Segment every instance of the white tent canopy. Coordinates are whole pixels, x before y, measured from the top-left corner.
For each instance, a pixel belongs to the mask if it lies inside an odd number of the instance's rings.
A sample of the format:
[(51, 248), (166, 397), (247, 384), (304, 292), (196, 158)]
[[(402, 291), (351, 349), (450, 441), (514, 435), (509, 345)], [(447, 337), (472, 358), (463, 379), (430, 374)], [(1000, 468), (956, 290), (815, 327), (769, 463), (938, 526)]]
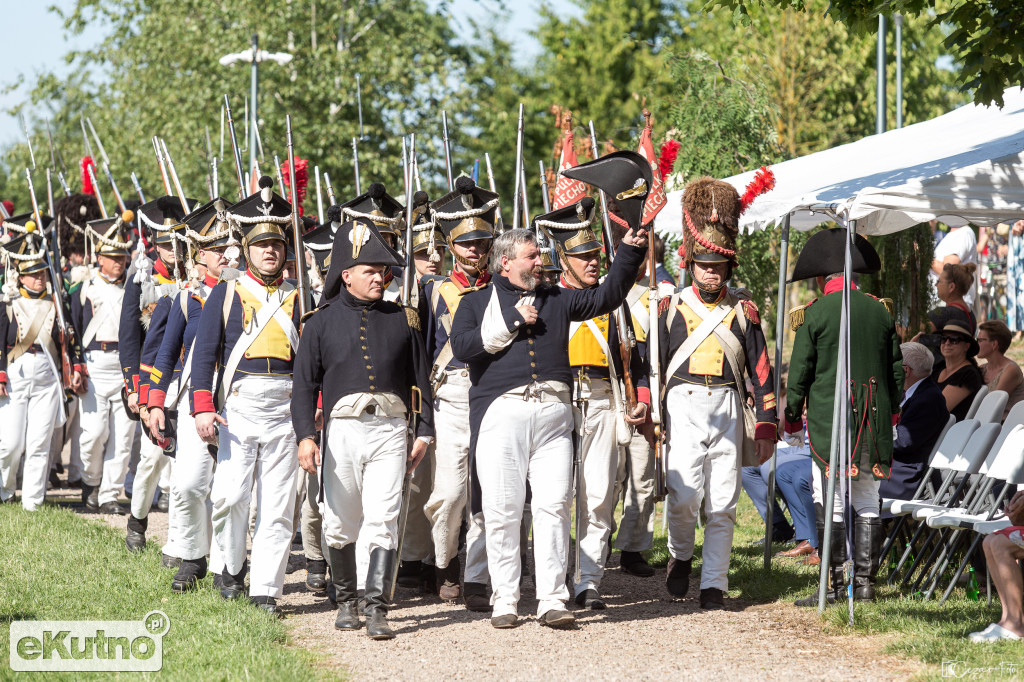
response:
[[(1004, 108), (970, 105), (924, 122), (774, 165), (776, 189), (756, 199), (741, 219), (741, 230), (749, 231), (770, 228), (792, 213), (791, 226), (805, 231), (837, 215), (849, 220), (856, 219), (858, 233), (888, 234), (934, 218), (956, 227), (968, 223), (987, 226), (1024, 217), (1024, 91), (1013, 87), (1004, 93)], [(681, 190), (669, 194), (667, 205), (656, 218), (655, 228), (662, 233), (680, 233), (682, 226)], [(753, 177), (754, 171), (727, 178), (741, 194)]]

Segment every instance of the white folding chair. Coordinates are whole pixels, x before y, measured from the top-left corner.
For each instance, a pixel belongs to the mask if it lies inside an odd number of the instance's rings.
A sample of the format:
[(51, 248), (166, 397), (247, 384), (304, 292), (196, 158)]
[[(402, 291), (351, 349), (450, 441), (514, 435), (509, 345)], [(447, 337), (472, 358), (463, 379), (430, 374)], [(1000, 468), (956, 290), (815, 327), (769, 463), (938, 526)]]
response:
[(977, 419), (982, 424), (991, 422), (1000, 423), (1003, 421), (1003, 414), (1009, 397), (1007, 392), (999, 390), (987, 392), (976, 409), (972, 402), (972, 409), (974, 413), (971, 418)]
[(982, 402), (989, 391), (987, 385), (982, 385), (976, 394), (969, 409), (965, 419), (969, 419), (974, 418)]

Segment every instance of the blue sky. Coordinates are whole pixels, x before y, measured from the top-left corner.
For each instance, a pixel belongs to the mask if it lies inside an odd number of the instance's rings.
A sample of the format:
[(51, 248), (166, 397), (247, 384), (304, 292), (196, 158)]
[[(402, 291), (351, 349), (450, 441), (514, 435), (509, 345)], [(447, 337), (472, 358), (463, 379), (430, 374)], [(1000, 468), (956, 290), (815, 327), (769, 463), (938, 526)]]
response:
[[(69, 71), (63, 59), (70, 50), (86, 49), (100, 41), (103, 36), (102, 26), (90, 27), (81, 35), (69, 40), (64, 37), (60, 18), (46, 9), (52, 5), (68, 10), (75, 5), (74, 0), (23, 0), (19, 2), (5, 2), (4, 21), (8, 28), (3, 37), (4, 54), (0, 71), (0, 91), (24, 78), (24, 84), (10, 93), (0, 93), (0, 149), (21, 140), (22, 136), (19, 119), (6, 113), (7, 109), (24, 101), (35, 77), (40, 73), (53, 70), (60, 74)], [(532, 39), (521, 39), (537, 23), (537, 9), (542, 3), (538, 0), (511, 0), (510, 6), (516, 6), (508, 21), (499, 24), (505, 37), (519, 36), (517, 55), (523, 62), (535, 55), (536, 45)], [(488, 0), (451, 0), (455, 14), (464, 14), (485, 23), (494, 5)], [(548, 0), (547, 4), (566, 14), (579, 12), (570, 0)]]

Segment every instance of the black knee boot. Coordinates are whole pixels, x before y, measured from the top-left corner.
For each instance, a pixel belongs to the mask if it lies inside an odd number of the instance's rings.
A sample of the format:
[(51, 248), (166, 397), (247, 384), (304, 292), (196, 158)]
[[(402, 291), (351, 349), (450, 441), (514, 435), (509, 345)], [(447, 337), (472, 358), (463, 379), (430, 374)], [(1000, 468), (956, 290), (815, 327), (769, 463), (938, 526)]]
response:
[(141, 552), (145, 549), (146, 541), (145, 533), (148, 527), (148, 517), (139, 519), (130, 514), (127, 523), (127, 532), (125, 542), (127, 549), (134, 552)]
[(875, 597), (875, 587), (882, 537), (882, 526), (880, 518), (866, 518), (858, 516), (855, 521), (854, 546), (855, 600), (862, 600), (873, 601)]
[(388, 550), (378, 547), (371, 552), (365, 587), (364, 599), (367, 633), (372, 639), (392, 639), (395, 635), (386, 620), (389, 604), (387, 590), (390, 586), (396, 554), (396, 550)]
[(239, 599), (245, 597), (245, 586), (244, 582), (247, 571), (247, 560), (245, 560), (239, 574), (231, 575), (226, 566), (222, 572), (222, 586), (220, 590), (221, 596), (225, 599)]
[(357, 591), (356, 543), (352, 542), (340, 549), (328, 547), (328, 557), (330, 565), (331, 583), (338, 609), (335, 627), (341, 630), (355, 630), (361, 628), (357, 605), (358, 600)]

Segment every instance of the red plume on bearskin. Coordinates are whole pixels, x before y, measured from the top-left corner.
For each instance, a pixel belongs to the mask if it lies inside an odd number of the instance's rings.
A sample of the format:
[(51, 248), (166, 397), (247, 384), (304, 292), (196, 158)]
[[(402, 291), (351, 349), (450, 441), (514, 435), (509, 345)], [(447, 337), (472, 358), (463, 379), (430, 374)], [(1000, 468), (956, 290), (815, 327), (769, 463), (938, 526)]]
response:
[(86, 155), (81, 158), (80, 164), (82, 187), (82, 192), (91, 195), (95, 195), (95, 190), (88, 172), (88, 167), (91, 166), (96, 167), (91, 156)]
[(661, 146), (658, 158), (658, 165), (663, 179), (668, 177), (672, 172), (681, 144), (675, 140), (668, 140)]
[[(302, 205), (307, 195), (308, 173), (308, 160), (295, 157), (296, 192), (299, 214), (303, 215), (304, 211)], [(281, 164), (280, 170), (282, 178), (289, 194), (285, 197), (289, 202), (291, 198), (290, 191), (290, 180), (291, 176), (289, 163), (286, 161)]]
[(775, 187), (775, 177), (772, 171), (767, 167), (761, 167), (755, 174), (754, 179), (748, 184), (740, 201), (740, 213), (742, 214), (757, 197), (771, 190)]

